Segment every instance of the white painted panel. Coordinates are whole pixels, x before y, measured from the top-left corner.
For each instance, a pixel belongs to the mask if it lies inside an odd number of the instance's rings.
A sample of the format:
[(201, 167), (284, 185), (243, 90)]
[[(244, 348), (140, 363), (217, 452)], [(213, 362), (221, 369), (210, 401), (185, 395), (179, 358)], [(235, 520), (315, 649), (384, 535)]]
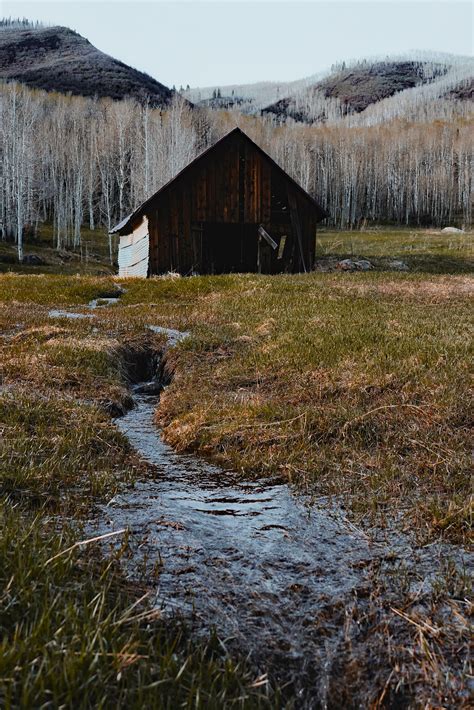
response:
[(132, 234), (133, 234), (134, 239), (136, 238), (137, 240), (146, 235), (148, 235), (148, 217), (144, 216), (141, 223), (134, 229)]
[(120, 236), (118, 261), (119, 263), (119, 276), (124, 277), (129, 276), (148, 277), (149, 249), (148, 221), (145, 217), (140, 225), (131, 234)]

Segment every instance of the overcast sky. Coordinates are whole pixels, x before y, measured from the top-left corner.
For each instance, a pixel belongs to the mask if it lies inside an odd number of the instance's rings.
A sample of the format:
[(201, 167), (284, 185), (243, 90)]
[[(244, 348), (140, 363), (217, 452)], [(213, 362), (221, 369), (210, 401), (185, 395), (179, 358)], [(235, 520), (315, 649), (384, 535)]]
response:
[(86, 37), (99, 49), (151, 75), (166, 85), (207, 86), (270, 80), (283, 81), (301, 78), (322, 71), (336, 61), (405, 52), (414, 49), (473, 54), (473, 7), (471, 2), (422, 0), (418, 2), (381, 0), (366, 3), (358, 0), (321, 2), (317, 0), (295, 1), (261, 0), (257, 2), (222, 0), (207, 2), (176, 0), (166, 2), (151, 0), (147, 2), (127, 0), (60, 0), (45, 2), (41, 0), (0, 0), (1, 15), (20, 16), (68, 26)]

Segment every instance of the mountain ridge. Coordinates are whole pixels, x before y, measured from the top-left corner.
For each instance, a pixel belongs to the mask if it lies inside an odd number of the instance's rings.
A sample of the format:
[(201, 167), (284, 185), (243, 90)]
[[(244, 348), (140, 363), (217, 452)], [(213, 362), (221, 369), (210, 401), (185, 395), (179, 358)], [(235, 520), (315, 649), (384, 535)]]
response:
[(236, 109), (243, 113), (269, 115), (280, 121), (292, 120), (304, 123), (329, 123), (359, 116), (363, 117), (368, 110), (371, 115), (380, 103), (386, 106), (388, 100), (401, 96), (406, 104), (406, 97), (412, 94), (411, 106), (415, 105), (417, 96), (426, 101), (442, 103), (446, 100), (468, 102), (474, 98), (474, 61), (470, 57), (440, 53), (414, 52), (409, 55), (396, 55), (392, 57), (365, 59), (333, 66), (330, 70), (291, 82), (262, 82), (251, 84), (193, 88), (183, 93), (186, 97), (198, 105), (219, 109)]
[[(425, 63), (414, 61), (383, 61), (374, 63), (363, 62), (353, 67), (342, 69), (303, 91), (297, 96), (290, 96), (266, 107), (262, 112), (303, 122), (311, 122), (325, 120), (324, 100), (337, 100), (341, 117), (351, 114), (360, 114), (373, 105), (411, 89), (428, 85), (433, 85), (447, 76), (452, 68), (442, 63)], [(454, 85), (450, 92), (440, 92), (440, 98), (445, 98), (451, 94), (453, 99), (472, 99), (472, 87), (470, 96), (468, 87), (458, 88)]]
[(109, 97), (113, 99), (133, 98), (142, 101), (148, 100), (153, 106), (166, 106), (172, 99), (174, 92), (147, 74), (131, 67), (99, 50), (87, 39), (73, 30), (63, 26), (39, 27), (6, 26), (0, 29), (0, 78), (7, 81), (17, 81), (33, 88), (85, 96)]
[[(394, 117), (404, 117), (412, 121), (424, 113), (449, 120), (452, 115), (469, 112), (474, 96), (474, 61), (468, 57), (438, 53), (414, 52), (409, 55), (367, 59), (333, 65), (331, 69), (302, 79), (284, 82), (267, 82), (180, 90), (179, 94), (188, 102), (207, 109), (231, 110), (250, 115), (265, 115), (279, 122), (293, 121), (306, 124), (348, 122), (353, 126), (365, 121), (379, 123)], [(109, 97), (115, 100), (130, 98), (158, 107), (166, 107), (177, 93), (150, 76), (99, 50), (86, 38), (69, 28), (30, 23), (26, 20), (16, 22), (0, 21), (0, 80), (17, 81), (33, 88), (87, 97)]]

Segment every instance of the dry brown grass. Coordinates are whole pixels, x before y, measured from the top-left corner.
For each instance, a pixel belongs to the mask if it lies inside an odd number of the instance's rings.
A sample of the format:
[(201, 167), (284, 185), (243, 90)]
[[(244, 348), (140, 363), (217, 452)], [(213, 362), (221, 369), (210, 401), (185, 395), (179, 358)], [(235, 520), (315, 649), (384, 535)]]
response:
[(359, 295), (372, 295), (390, 298), (414, 299), (423, 302), (435, 303), (447, 300), (453, 300), (474, 297), (474, 278), (470, 276), (458, 275), (439, 277), (434, 280), (401, 281), (397, 279), (392, 279), (387, 275), (381, 280), (372, 283), (364, 282), (360, 283), (351, 275), (347, 280), (338, 282), (337, 287), (345, 291)]
[(80, 545), (82, 516), (125, 484), (150, 474), (148, 468), (136, 456), (111, 421), (108, 412), (131, 404), (127, 383), (128, 366), (158, 350), (163, 339), (127, 322), (118, 323), (115, 330), (105, 313), (90, 321), (51, 320), (47, 314), (57, 295), (63, 305), (79, 307), (108, 287), (107, 280), (0, 277), (0, 432), (0, 706), (5, 707), (214, 707), (221, 702), (239, 706), (268, 707), (266, 687), (252, 687), (256, 677), (246, 664), (234, 664), (215, 641), (192, 643), (179, 625), (161, 623), (158, 613), (147, 606), (147, 589), (128, 583), (120, 570), (119, 555), (103, 559), (97, 545)]
[[(129, 281), (120, 305), (97, 311), (92, 321), (51, 320), (48, 315), (49, 306), (81, 308), (91, 298), (111, 288), (110, 280), (6, 277), (0, 310), (0, 352), (4, 438), (11, 453), (0, 482), (9, 495), (14, 491), (23, 506), (80, 504), (75, 495), (91, 500), (113, 490), (118, 480), (132, 480), (140, 471), (111, 426), (107, 411), (128, 405), (122, 342), (140, 350), (145, 326), (151, 324), (191, 330), (191, 338), (169, 354), (168, 365), (175, 378), (162, 397), (158, 416), (167, 437), (177, 448), (197, 451), (249, 476), (280, 476), (317, 496), (331, 494), (345, 499), (352, 522), (368, 529), (374, 521), (395, 533), (402, 527), (424, 541), (440, 538), (463, 544), (468, 538), (471, 521), (470, 447), (471, 403), (469, 388), (471, 341), (467, 327), (472, 317), (469, 280), (463, 277), (363, 274), (326, 274), (275, 278), (252, 276)], [(336, 630), (333, 650), (325, 658), (328, 707), (466, 707), (467, 647), (469, 642), (467, 582), (446, 568), (428, 601), (411, 591), (407, 573), (384, 562), (374, 568), (366, 590), (358, 590), (353, 604), (333, 609), (329, 600), (326, 615), (313, 621), (323, 635)], [(24, 668), (23, 681), (42, 700), (34, 665), (30, 664), (28, 638), (22, 636), (18, 658), (3, 668), (6, 675), (16, 665)], [(130, 698), (151, 699), (139, 689), (140, 677), (156, 678), (155, 670), (135, 659), (131, 667), (143, 669), (129, 676)], [(102, 697), (114, 697), (110, 664), (99, 658), (96, 673), (108, 686)], [(207, 681), (198, 668), (188, 683), (193, 699)], [(213, 665), (212, 682), (217, 689), (228, 683), (220, 665)], [(57, 658), (45, 661), (50, 686), (59, 675)], [(164, 339), (149, 334), (147, 345), (159, 350)], [(229, 687), (245, 694), (232, 670)], [(69, 689), (61, 684), (57, 699), (72, 698)], [(56, 628), (38, 638), (45, 649)], [(172, 678), (171, 687), (180, 699), (182, 684)], [(36, 542), (35, 555), (53, 556)], [(13, 549), (14, 529), (9, 532), (8, 556)], [(25, 572), (15, 556), (7, 564)], [(39, 645), (32, 644), (33, 656), (43, 657)], [(60, 599), (59, 580), (50, 598)], [(67, 663), (75, 669), (75, 659), (66, 654)], [(30, 613), (36, 602), (28, 596)], [(67, 603), (78, 593), (70, 590)], [(92, 629), (94, 618), (82, 628)], [(114, 645), (115, 660), (121, 651)]]
[[(423, 277), (329, 274), (322, 276), (283, 278), (230, 277), (225, 287), (185, 299), (185, 285), (176, 299), (158, 299), (159, 289), (148, 287), (151, 302), (163, 322), (193, 329), (193, 340), (173, 356), (175, 380), (162, 399), (158, 417), (169, 443), (181, 450), (198, 450), (246, 474), (282, 475), (316, 494), (344, 494), (359, 518), (381, 522), (392, 511), (403, 514), (422, 539), (442, 532), (453, 540), (462, 540), (469, 530), (470, 454), (469, 336), (471, 279), (464, 277)], [(138, 283), (126, 298), (141, 300), (142, 288)]]

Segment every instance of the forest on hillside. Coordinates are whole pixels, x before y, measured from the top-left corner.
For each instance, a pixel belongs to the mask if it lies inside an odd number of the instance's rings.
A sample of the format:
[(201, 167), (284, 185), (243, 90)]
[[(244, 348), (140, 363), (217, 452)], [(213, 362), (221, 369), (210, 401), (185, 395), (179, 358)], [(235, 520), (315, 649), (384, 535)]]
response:
[(354, 228), (373, 223), (389, 223), (403, 225), (470, 226), (472, 215), (472, 127), (468, 106), (447, 116), (427, 112), (423, 106), (423, 119), (396, 117), (367, 125), (340, 122), (308, 125), (289, 121), (281, 124), (272, 115), (248, 116), (236, 111), (192, 109), (178, 94), (166, 111), (133, 101), (74, 97), (30, 89), (14, 82), (0, 85), (0, 161), (3, 168), (0, 187), (0, 238), (17, 242), (20, 261), (24, 245), (44, 222), (52, 223), (56, 247), (79, 247), (82, 227), (109, 229), (223, 134), (238, 125), (329, 211), (328, 224), (339, 228)]

